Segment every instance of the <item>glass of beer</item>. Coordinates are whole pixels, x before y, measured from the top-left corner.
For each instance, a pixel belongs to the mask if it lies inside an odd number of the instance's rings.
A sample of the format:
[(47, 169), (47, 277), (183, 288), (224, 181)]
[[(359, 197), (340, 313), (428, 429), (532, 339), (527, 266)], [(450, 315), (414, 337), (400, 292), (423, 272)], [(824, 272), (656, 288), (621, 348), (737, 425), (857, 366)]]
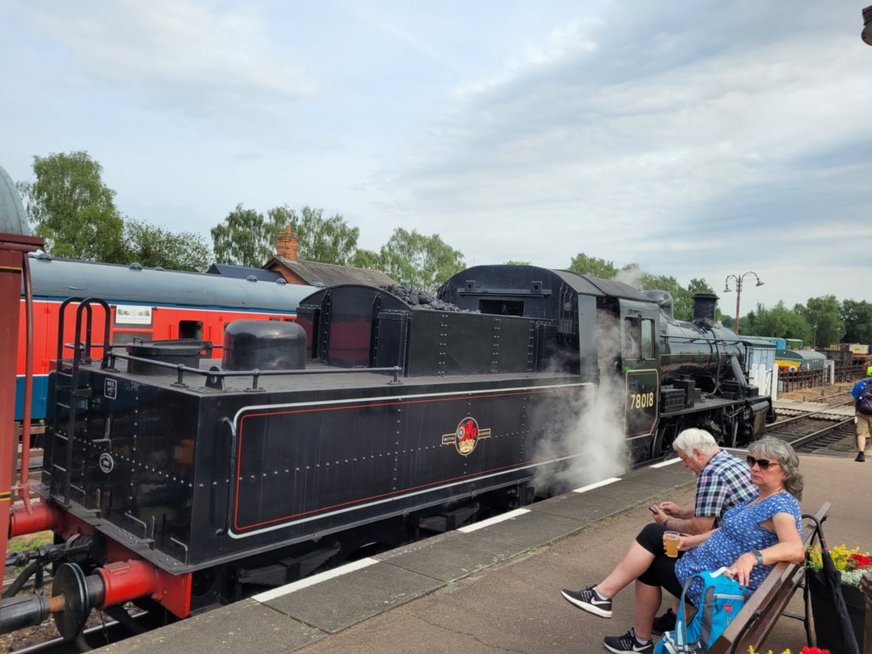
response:
[(664, 531), (663, 537), (666, 555), (671, 558), (677, 558), (678, 554), (678, 546), (680, 537), (680, 533), (676, 531)]

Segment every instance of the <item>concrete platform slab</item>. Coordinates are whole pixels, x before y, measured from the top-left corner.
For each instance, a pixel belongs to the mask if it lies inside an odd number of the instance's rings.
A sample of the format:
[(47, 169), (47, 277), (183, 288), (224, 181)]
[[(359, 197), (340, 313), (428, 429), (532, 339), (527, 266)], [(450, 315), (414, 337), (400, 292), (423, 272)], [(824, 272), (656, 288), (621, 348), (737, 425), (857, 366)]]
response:
[(132, 654), (159, 652), (163, 654), (190, 654), (194, 652), (249, 652), (252, 642), (257, 642), (257, 651), (263, 654), (286, 652), (298, 649), (325, 636), (324, 632), (292, 619), (283, 614), (264, 607), (256, 601), (249, 599), (168, 626), (132, 639), (101, 648), (100, 652)]
[(392, 565), (447, 583), (458, 580), (504, 562), (517, 555), (519, 550), (517, 545), (492, 538), (488, 527), (488, 535), (484, 536), (479, 532), (467, 534), (456, 531), (402, 547), (380, 555), (376, 558)]
[(338, 632), (366, 619), (433, 591), (443, 585), (442, 581), (382, 562), (304, 589), (265, 601), (264, 605), (279, 613), (284, 614), (305, 624), (330, 633)]

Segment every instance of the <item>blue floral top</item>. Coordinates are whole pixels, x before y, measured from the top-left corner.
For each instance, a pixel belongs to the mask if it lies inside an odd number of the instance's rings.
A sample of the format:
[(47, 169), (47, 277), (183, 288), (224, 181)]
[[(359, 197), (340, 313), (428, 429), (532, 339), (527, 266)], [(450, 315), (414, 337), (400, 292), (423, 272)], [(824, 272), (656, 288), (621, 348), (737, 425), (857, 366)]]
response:
[[(753, 549), (763, 549), (778, 543), (777, 534), (762, 527), (761, 523), (771, 518), (777, 513), (787, 513), (795, 517), (798, 533), (801, 529), (801, 511), (799, 503), (795, 497), (786, 492), (781, 492), (748, 507), (748, 501), (737, 504), (725, 513), (720, 527), (700, 546), (687, 552), (675, 563), (675, 574), (682, 586), (692, 574), (731, 566), (739, 556)], [(769, 573), (772, 566), (754, 566), (750, 575), (749, 588), (755, 590)], [(688, 591), (688, 598), (696, 605), (700, 590), (695, 583)]]

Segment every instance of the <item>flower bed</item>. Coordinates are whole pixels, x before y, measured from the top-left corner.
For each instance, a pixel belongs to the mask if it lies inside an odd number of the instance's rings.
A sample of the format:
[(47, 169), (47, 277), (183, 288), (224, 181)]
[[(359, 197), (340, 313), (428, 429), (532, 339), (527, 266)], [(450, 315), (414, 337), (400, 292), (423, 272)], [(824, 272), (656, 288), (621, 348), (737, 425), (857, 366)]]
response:
[[(829, 550), (831, 557), (836, 568), (840, 572), (843, 585), (860, 588), (860, 579), (865, 572), (872, 570), (872, 556), (867, 552), (861, 553), (859, 547), (850, 550), (844, 545), (840, 545)], [(807, 549), (806, 566), (815, 571), (822, 570), (821, 549), (816, 546)]]

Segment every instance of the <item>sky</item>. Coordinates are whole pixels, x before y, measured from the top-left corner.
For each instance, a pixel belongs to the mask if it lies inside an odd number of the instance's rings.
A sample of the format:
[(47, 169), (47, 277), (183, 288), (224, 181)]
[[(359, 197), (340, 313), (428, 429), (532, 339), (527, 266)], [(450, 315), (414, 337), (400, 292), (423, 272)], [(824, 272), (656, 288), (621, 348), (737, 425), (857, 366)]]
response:
[(32, 157), (83, 150), (99, 162), (121, 214), (172, 230), (209, 234), (239, 203), (264, 213), (277, 206), (320, 208), (360, 229), (359, 246), (378, 251), (397, 226), (439, 236), (473, 265), (523, 260), (548, 268), (566, 268), (579, 253), (687, 282), (701, 277), (721, 296), (721, 309), (732, 314), (736, 293), (722, 293), (727, 276), (754, 271), (765, 284), (744, 276), (741, 312), (783, 300), (788, 307), (822, 295), (872, 302), (872, 48), (861, 41), (863, 0), (612, 1), (498, 0), (424, 2), (383, 0), (149, 0), (4, 0), (0, 5), (0, 164), (16, 182), (33, 180)]

